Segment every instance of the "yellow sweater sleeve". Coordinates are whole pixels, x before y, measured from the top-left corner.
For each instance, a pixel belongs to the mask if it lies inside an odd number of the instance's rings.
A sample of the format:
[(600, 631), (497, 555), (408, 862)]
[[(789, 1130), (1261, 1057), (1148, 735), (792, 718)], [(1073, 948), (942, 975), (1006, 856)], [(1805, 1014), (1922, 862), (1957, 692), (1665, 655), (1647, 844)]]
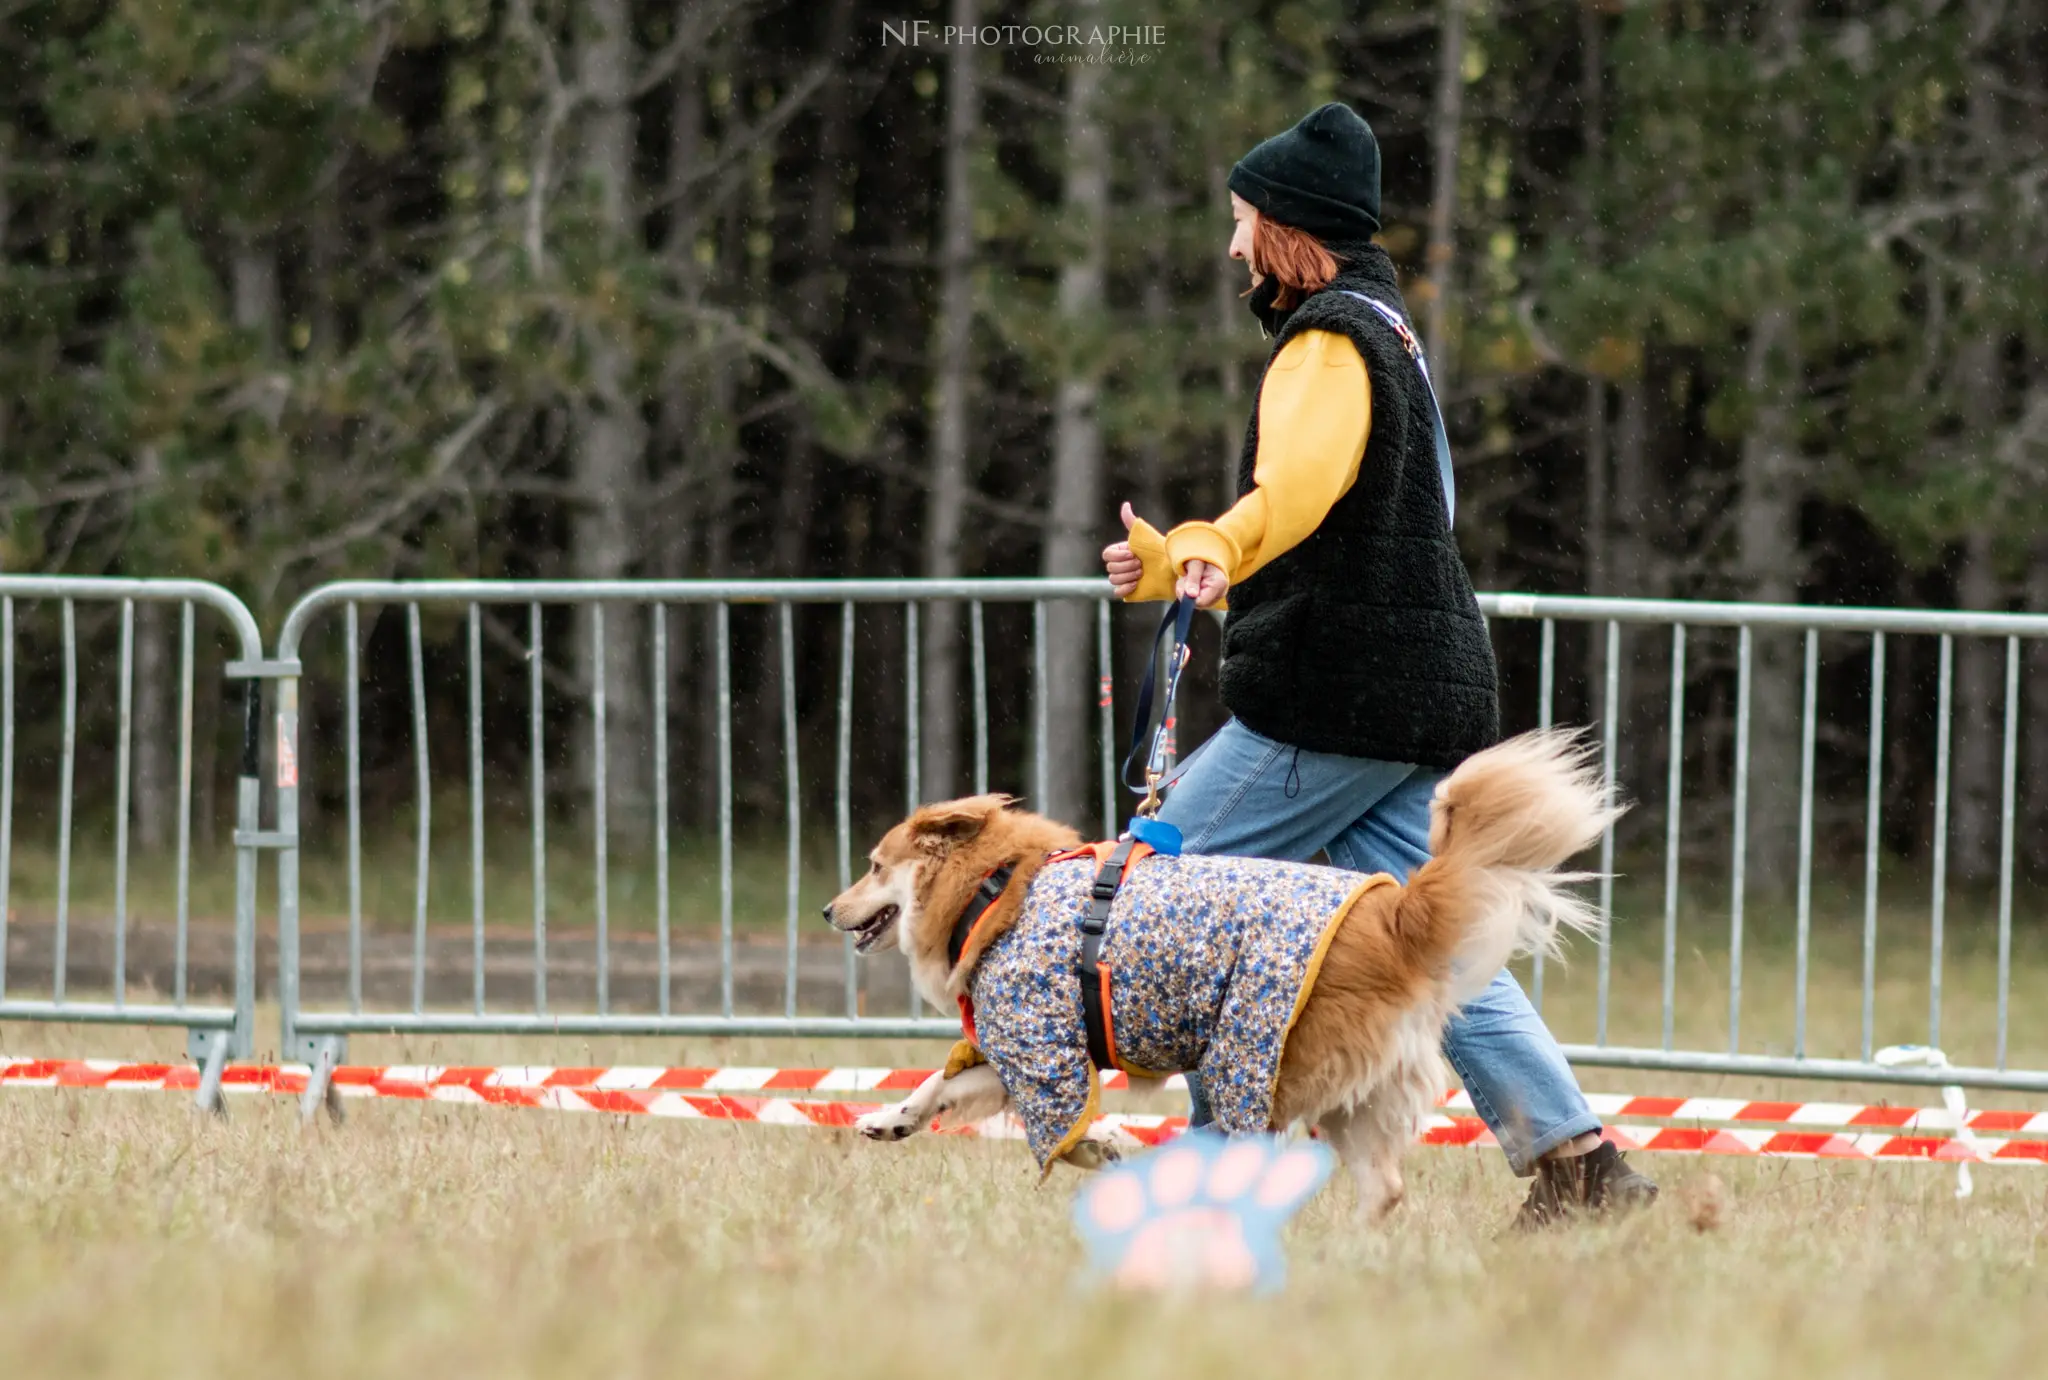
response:
[[(1335, 332), (1304, 331), (1285, 347), (1266, 372), (1259, 407), (1259, 437), (1252, 490), (1215, 522), (1188, 522), (1175, 527), (1162, 539), (1165, 592), (1148, 597), (1171, 598), (1173, 578), (1191, 560), (1201, 559), (1224, 569), (1232, 585), (1240, 582), (1309, 536), (1356, 480), (1371, 427), (1370, 380), (1363, 360), (1349, 339)], [(1141, 590), (1154, 583), (1153, 559), (1139, 552), (1135, 528), (1131, 546), (1146, 561)]]
[(1126, 597), (1125, 602), (1153, 602), (1174, 600), (1177, 572), (1168, 562), (1165, 536), (1140, 517), (1131, 526), (1126, 539), (1134, 554), (1142, 563), (1139, 585)]

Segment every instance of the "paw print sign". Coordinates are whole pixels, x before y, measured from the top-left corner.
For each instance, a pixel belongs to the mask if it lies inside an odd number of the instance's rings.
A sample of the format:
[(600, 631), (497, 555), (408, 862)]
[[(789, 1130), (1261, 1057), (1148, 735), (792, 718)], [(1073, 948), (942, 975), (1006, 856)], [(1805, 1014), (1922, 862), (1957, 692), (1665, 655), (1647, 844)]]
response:
[(1329, 1148), (1311, 1141), (1290, 1142), (1277, 1137), (1225, 1137), (1201, 1130), (1180, 1137), (1161, 1149), (1103, 1172), (1091, 1180), (1075, 1200), (1075, 1218), (1096, 1272), (1118, 1287), (1144, 1291), (1212, 1289), (1272, 1293), (1284, 1284), (1285, 1266), (1279, 1231), (1327, 1180), (1334, 1162)]

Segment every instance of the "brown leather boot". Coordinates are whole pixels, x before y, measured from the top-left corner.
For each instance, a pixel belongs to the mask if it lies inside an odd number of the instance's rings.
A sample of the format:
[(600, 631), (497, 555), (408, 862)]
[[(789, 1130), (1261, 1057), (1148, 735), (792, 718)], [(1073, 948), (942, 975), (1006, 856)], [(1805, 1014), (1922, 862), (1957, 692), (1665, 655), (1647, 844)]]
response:
[(1659, 1194), (1656, 1184), (1629, 1166), (1614, 1144), (1605, 1141), (1589, 1154), (1539, 1161), (1533, 1184), (1512, 1226), (1517, 1231), (1535, 1230), (1579, 1218), (1600, 1216), (1649, 1206)]

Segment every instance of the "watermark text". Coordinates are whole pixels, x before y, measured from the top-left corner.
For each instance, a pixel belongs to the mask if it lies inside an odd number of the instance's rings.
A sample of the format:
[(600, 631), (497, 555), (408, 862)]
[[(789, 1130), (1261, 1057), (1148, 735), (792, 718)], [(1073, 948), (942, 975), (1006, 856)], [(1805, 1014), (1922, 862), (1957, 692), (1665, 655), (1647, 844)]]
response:
[(1130, 49), (1161, 46), (1166, 42), (1166, 25), (1106, 26), (1054, 25), (1019, 25), (1015, 24), (968, 26), (943, 25), (923, 19), (882, 22), (883, 46), (932, 47), (972, 46), (993, 47)]

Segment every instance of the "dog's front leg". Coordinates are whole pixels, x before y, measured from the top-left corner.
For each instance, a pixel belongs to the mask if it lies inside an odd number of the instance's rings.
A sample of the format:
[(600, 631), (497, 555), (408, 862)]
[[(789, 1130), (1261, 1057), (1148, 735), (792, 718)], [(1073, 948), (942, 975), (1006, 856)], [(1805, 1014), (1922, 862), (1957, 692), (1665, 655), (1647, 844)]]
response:
[(906, 1098), (900, 1102), (882, 1107), (857, 1119), (854, 1126), (863, 1136), (878, 1140), (900, 1140), (926, 1128), (935, 1116), (943, 1085), (948, 1081), (942, 1069), (931, 1074)]
[(949, 1128), (974, 1124), (996, 1115), (1009, 1108), (1010, 1098), (994, 1067), (986, 1062), (966, 1069), (941, 1084), (936, 1111), (942, 1126)]
[(935, 1117), (950, 1126), (980, 1121), (1001, 1111), (1008, 1105), (1009, 1098), (992, 1066), (979, 1063), (947, 1079), (942, 1071), (929, 1076), (908, 1098), (857, 1119), (854, 1126), (865, 1137), (880, 1140), (901, 1140), (929, 1126)]

